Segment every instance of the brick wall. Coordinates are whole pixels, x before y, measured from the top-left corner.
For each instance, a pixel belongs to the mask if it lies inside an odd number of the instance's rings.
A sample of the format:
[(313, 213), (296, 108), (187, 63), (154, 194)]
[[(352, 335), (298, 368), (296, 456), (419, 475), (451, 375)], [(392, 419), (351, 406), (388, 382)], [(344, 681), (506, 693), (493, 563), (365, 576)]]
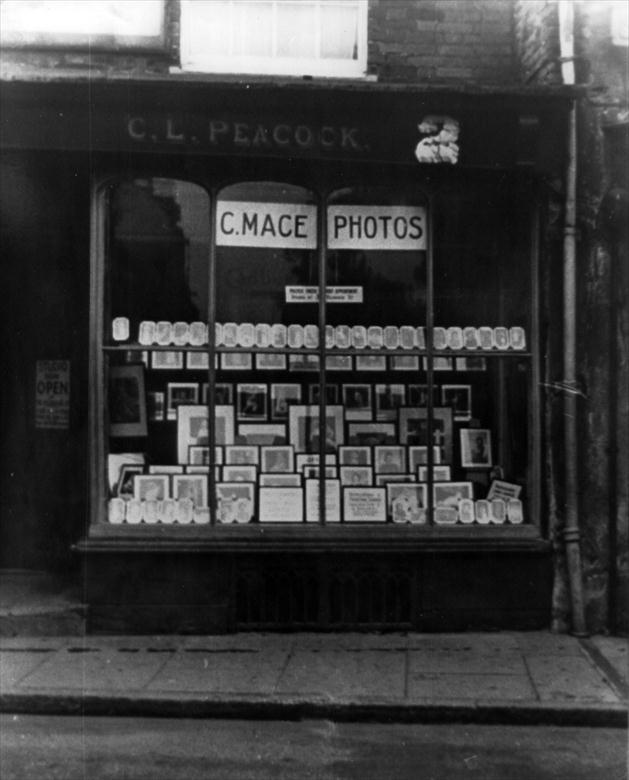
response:
[(560, 57), (558, 31), (558, 16), (556, 0), (515, 0), (514, 9), (514, 34), (516, 50), (516, 58), (519, 65), (519, 75), (524, 82), (556, 84), (561, 83), (561, 74), (557, 59)]
[(513, 33), (513, 0), (370, 0), (369, 27), (369, 71), (384, 82), (447, 83), (514, 83), (517, 70), (514, 60)]

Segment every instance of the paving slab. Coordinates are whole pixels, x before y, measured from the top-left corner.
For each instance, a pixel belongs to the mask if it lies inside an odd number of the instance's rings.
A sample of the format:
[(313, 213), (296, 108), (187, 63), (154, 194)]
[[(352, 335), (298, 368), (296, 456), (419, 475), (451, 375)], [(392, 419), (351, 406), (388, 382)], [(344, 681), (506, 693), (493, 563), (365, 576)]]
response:
[(613, 667), (625, 686), (628, 684), (629, 672), (629, 640), (625, 638), (601, 636), (594, 636), (590, 640), (602, 655)]
[(438, 673), (483, 674), (501, 674), (526, 676), (527, 670), (522, 654), (511, 650), (501, 652), (497, 652), (491, 648), (485, 650), (478, 647), (462, 647), (458, 649), (450, 649), (438, 651), (423, 649), (412, 649), (408, 650), (409, 658), (409, 668), (411, 673)]
[(517, 652), (520, 648), (517, 636), (512, 634), (499, 634), (457, 633), (459, 634), (409, 634), (407, 645), (409, 649), (418, 649), (433, 652), (468, 650), (477, 650), (481, 652), (490, 652), (494, 653), (505, 652)]
[(526, 675), (484, 674), (434, 674), (409, 672), (408, 685), (408, 698), (409, 702), (421, 699), (429, 699), (433, 701), (460, 700), (464, 699), (475, 701), (479, 699), (495, 701), (536, 701), (534, 688)]
[(518, 632), (513, 635), (521, 651), (526, 654), (541, 655), (578, 656), (582, 656), (582, 649), (579, 640), (575, 637), (570, 636), (563, 634), (555, 634), (548, 632)]
[(601, 673), (584, 657), (579, 658), (548, 655), (528, 655), (526, 661), (531, 678), (541, 701), (553, 701), (576, 702), (597, 701), (603, 703), (618, 703), (622, 701), (607, 683)]
[(22, 679), (35, 670), (39, 666), (49, 659), (49, 654), (46, 652), (4, 652), (0, 651), (0, 691), (4, 692), (16, 686)]
[(134, 654), (131, 661), (127, 655), (116, 650), (103, 649), (84, 652), (60, 651), (49, 656), (34, 670), (20, 681), (20, 688), (34, 690), (75, 690), (80, 692), (89, 690), (116, 691), (138, 690), (145, 686), (165, 662), (165, 657), (160, 654), (143, 653)]
[(298, 649), (292, 654), (276, 688), (277, 693), (298, 693), (321, 695), (332, 698), (343, 697), (361, 697), (367, 695), (392, 699), (403, 699), (405, 690), (405, 670), (406, 664), (405, 653), (393, 653), (374, 650), (349, 651), (315, 650)]
[(156, 676), (147, 686), (146, 691), (189, 691), (201, 694), (217, 693), (250, 694), (271, 694), (286, 662), (288, 650), (266, 650), (244, 655), (237, 653), (178, 653), (170, 657)]

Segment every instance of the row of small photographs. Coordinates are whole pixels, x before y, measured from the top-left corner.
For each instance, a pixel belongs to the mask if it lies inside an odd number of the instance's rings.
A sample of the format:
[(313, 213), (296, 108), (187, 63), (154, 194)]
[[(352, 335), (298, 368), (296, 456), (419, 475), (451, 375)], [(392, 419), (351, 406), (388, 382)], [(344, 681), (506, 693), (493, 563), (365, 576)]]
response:
[[(301, 487), (260, 487), (247, 483), (217, 483), (216, 488), (216, 509), (217, 521), (222, 524), (273, 523), (319, 522), (319, 479), (308, 479), (305, 492)], [(337, 479), (326, 480), (326, 523), (372, 522), (406, 524), (426, 524), (428, 517), (426, 505), (426, 486), (403, 483), (390, 483), (383, 487), (343, 487)], [(196, 505), (193, 498), (149, 498), (120, 499), (113, 498), (108, 501), (108, 521), (112, 524), (208, 524), (210, 517), (208, 504)], [(523, 506), (520, 499), (481, 499), (476, 501), (465, 496), (451, 502), (449, 498), (440, 504), (435, 503), (433, 518), (436, 525), (488, 525), (523, 524)]]
[[(317, 349), (319, 345), (319, 327), (314, 324), (301, 324), (231, 323), (215, 323), (214, 345), (218, 347), (235, 348)], [(327, 349), (426, 349), (426, 327), (407, 325), (406, 326), (325, 325), (325, 343)], [(521, 326), (446, 327), (436, 326), (433, 330), (433, 347), (438, 350), (526, 350), (526, 332)], [(208, 326), (202, 322), (144, 321), (139, 324), (138, 343), (144, 346), (154, 345), (165, 346), (202, 346), (208, 343)], [(127, 341), (130, 336), (130, 325), (128, 317), (116, 317), (112, 322), (112, 334), (114, 341)]]
[[(290, 355), (276, 353), (223, 352), (215, 355), (215, 368), (226, 371), (253, 371), (255, 356), (255, 370), (301, 372), (315, 372), (319, 370), (320, 363), (318, 355), (305, 354), (301, 355)], [(325, 366), (328, 371), (411, 371), (428, 370), (428, 359), (413, 355), (397, 355), (393, 356), (362, 354), (357, 356), (345, 355), (326, 355)], [(146, 351), (129, 351), (129, 362), (142, 362), (149, 369), (149, 353), (151, 370), (184, 370), (184, 353), (186, 369), (208, 371), (209, 367), (209, 354), (205, 352), (188, 352), (164, 350), (150, 353)], [(486, 371), (487, 363), (485, 357), (477, 356), (451, 358), (442, 356), (433, 358), (433, 371)]]
[[(326, 404), (341, 404), (345, 407), (345, 420), (393, 420), (397, 418), (397, 410), (403, 406), (426, 407), (428, 400), (428, 386), (424, 384), (383, 384), (354, 383), (339, 385), (326, 385)], [(237, 383), (235, 387), (236, 413), (237, 420), (288, 420), (289, 406), (304, 403), (302, 384), (298, 383)], [(157, 421), (166, 419), (174, 421), (177, 417), (177, 407), (184, 405), (207, 404), (208, 383), (182, 382), (169, 382), (166, 387), (166, 393), (158, 391), (149, 397), (149, 419)], [(472, 416), (472, 389), (470, 384), (446, 384), (433, 387), (435, 404), (453, 408), (454, 421), (469, 421)], [(214, 396), (215, 404), (225, 405), (234, 404), (234, 386), (230, 383), (216, 383)], [(309, 384), (308, 389), (308, 404), (319, 403), (319, 384)]]

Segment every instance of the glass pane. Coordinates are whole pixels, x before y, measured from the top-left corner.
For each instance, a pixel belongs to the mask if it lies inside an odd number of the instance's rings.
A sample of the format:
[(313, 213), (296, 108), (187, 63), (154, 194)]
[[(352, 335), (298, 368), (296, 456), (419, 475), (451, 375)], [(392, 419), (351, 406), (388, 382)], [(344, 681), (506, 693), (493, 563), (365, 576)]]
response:
[(239, 4), (240, 20), (242, 33), (241, 44), (242, 48), (235, 50), (237, 54), (253, 57), (270, 57), (273, 53), (272, 47), (273, 41), (273, 11), (271, 2), (250, 2)]
[(233, 420), (233, 430), (217, 443), (224, 448), (224, 463), (217, 488), (218, 522), (232, 522), (234, 495), (246, 495), (255, 486), (258, 499), (256, 518), (261, 522), (305, 522), (304, 499), (305, 480), (314, 476), (305, 466), (312, 466), (315, 459), (304, 455), (318, 451), (318, 407), (311, 404), (315, 387), (319, 382), (319, 362), (316, 352), (319, 343), (318, 314), (317, 212), (312, 194), (303, 188), (271, 182), (248, 182), (229, 187), (220, 192), (217, 207), (216, 328), (219, 363), (217, 374), (217, 411)]
[(232, 3), (221, 0), (213, 0), (209, 3), (190, 2), (182, 4), (182, 18), (184, 22), (185, 36), (185, 49), (194, 59), (198, 57), (198, 52), (209, 51), (213, 57), (228, 56), (232, 51), (236, 18)]
[(323, 3), (321, 7), (321, 57), (354, 60), (358, 58), (358, 9), (354, 7)]
[[(207, 432), (207, 410), (202, 404), (202, 386), (207, 373), (199, 369), (199, 356), (206, 357), (210, 209), (208, 196), (201, 188), (185, 182), (163, 179), (145, 179), (121, 184), (111, 189), (109, 201), (106, 287), (107, 303), (105, 329), (109, 343), (116, 346), (106, 353), (108, 457), (109, 497), (122, 500), (109, 503), (112, 521), (132, 523), (207, 522), (207, 474), (184, 474), (190, 440), (207, 441), (202, 422)], [(191, 433), (193, 415), (195, 429)], [(188, 417), (180, 415), (186, 409)]]
[(311, 3), (303, 2), (299, 3), (280, 3), (277, 7), (277, 55), (282, 57), (309, 58), (316, 56), (315, 43), (315, 6)]

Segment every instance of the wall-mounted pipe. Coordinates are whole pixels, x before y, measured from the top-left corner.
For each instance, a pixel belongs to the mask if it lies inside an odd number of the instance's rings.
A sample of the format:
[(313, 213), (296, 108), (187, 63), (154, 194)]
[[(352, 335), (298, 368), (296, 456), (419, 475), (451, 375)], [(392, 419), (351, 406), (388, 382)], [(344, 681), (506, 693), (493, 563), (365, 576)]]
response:
[[(568, 130), (568, 160), (566, 174), (566, 190), (563, 244), (563, 253), (564, 375), (563, 379), (564, 395), (565, 519), (564, 537), (570, 589), (572, 620), (572, 633), (578, 636), (587, 635), (583, 593), (578, 502), (578, 476), (577, 419), (579, 390), (576, 377), (576, 325), (577, 321), (576, 292), (576, 204), (577, 182), (577, 125), (576, 102), (573, 98), (571, 105)], [(563, 80), (565, 84), (575, 84), (574, 55), (574, 5), (572, 0), (559, 0), (559, 33)]]

